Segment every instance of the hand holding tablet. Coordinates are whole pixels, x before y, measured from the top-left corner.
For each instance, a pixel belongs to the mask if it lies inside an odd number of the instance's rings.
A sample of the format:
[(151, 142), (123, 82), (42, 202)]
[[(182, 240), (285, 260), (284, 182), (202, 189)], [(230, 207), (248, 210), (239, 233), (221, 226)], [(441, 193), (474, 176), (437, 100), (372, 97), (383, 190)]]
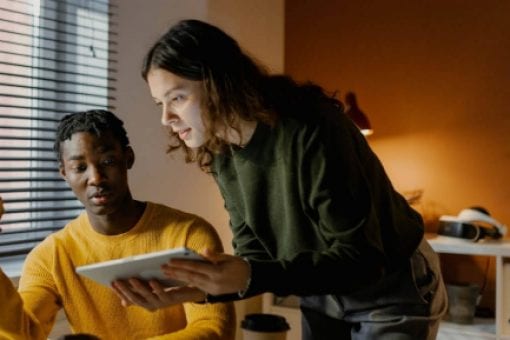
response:
[(208, 261), (199, 254), (188, 248), (182, 247), (128, 257), (76, 267), (76, 272), (97, 282), (110, 287), (112, 281), (133, 278), (138, 278), (144, 280), (149, 280), (154, 279), (159, 281), (164, 285), (168, 287), (173, 286), (181, 286), (187, 284), (181, 281), (168, 279), (161, 270), (161, 266), (173, 258), (180, 259), (203, 261)]

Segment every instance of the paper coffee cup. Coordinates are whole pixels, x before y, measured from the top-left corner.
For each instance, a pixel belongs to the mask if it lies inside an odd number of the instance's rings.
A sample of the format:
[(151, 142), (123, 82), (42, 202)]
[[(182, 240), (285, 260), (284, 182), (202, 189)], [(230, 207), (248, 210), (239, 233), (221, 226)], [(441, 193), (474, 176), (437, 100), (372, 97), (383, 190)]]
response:
[(286, 320), (283, 316), (272, 314), (255, 313), (251, 314), (247, 314), (241, 324), (241, 327), (243, 331), (243, 340), (285, 340), (287, 332), (290, 328)]

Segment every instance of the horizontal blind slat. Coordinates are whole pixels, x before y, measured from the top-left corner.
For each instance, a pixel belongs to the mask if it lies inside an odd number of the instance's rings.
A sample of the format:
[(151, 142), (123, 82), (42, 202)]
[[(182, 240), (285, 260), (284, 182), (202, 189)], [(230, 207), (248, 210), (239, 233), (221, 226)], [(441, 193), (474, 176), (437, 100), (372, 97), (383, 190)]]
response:
[(46, 187), (34, 188), (28, 187), (30, 188), (25, 188), (5, 189), (0, 189), (0, 194), (7, 193), (15, 193), (34, 192), (55, 192), (70, 191), (72, 190), (68, 188), (50, 187)]
[[(0, 75), (17, 78), (15, 77), (39, 81), (45, 81), (58, 83), (60, 85), (80, 86), (93, 88), (97, 88), (104, 89), (110, 91), (114, 91), (117, 89), (114, 87), (94, 84), (74, 81), (63, 80), (52, 78), (43, 77), (37, 76), (32, 76), (22, 75), (14, 73), (4, 72), (0, 72)], [(108, 81), (117, 81), (114, 79), (109, 77)]]
[[(90, 3), (87, 7), (98, 10), (97, 8), (92, 8), (94, 2), (98, 5), (107, 7), (109, 9), (114, 9), (118, 8), (118, 5), (110, 1), (92, 1), (88, 2), (93, 4), (91, 5)], [(65, 1), (66, 5), (67, 6), (71, 6), (81, 8), (83, 8), (83, 1), (78, 1), (78, 3), (71, 1)], [(33, 7), (35, 3), (21, 0), (10, 0), (10, 2), (22, 4)], [(61, 1), (53, 0), (45, 0), (46, 7), (51, 9), (50, 4), (55, 4), (55, 5)], [(102, 12), (107, 12), (103, 10)]]
[(56, 164), (57, 160), (55, 158), (41, 157), (0, 157), (0, 161), (38, 161), (51, 162), (55, 162)]
[[(35, 16), (18, 11), (16, 11), (0, 6), (0, 22), (6, 22), (11, 23), (15, 26), (22, 26), (30, 28), (35, 28), (42, 31), (56, 33), (69, 34), (67, 30), (56, 29), (48, 27), (36, 25), (31, 25), (23, 22), (12, 20), (7, 19), (9, 18), (4, 17), (2, 12), (5, 12), (13, 14), (19, 14), (31, 18)], [(73, 26), (79, 28), (83, 28), (90, 29), (93, 31), (104, 32), (106, 36), (108, 34), (116, 35), (117, 33), (100, 28), (92, 26), (82, 24), (78, 25), (68, 22), (61, 20), (57, 20), (50, 17), (38, 16), (37, 19), (40, 20), (46, 20), (52, 22), (58, 22), (62, 23), (66, 25)], [(80, 34), (76, 34), (76, 37), (86, 38), (90, 39), (94, 39), (96, 37)], [(93, 23), (105, 23), (107, 22), (96, 18)], [(99, 39), (107, 43), (109, 42), (107, 39)], [(110, 43), (117, 45), (116, 42), (110, 41)], [(67, 13), (71, 16), (74, 15), (71, 13)]]
[(0, 172), (55, 172), (59, 171), (55, 168), (51, 167), (31, 167), (27, 168), (15, 167), (6, 168), (4, 167), (0, 167)]
[(25, 233), (44, 232), (48, 231), (52, 232), (60, 229), (64, 227), (62, 226), (57, 227), (53, 226), (54, 227), (41, 227), (36, 229), (32, 228), (19, 228), (11, 230), (8, 230), (0, 229), (0, 235), (3, 236), (15, 234)]
[(2, 247), (9, 246), (19, 244), (33, 243), (42, 241), (45, 238), (25, 238), (27, 239), (20, 240), (16, 240), (6, 241), (4, 242), (0, 241), (0, 250), (1, 248)]
[(112, 77), (104, 76), (99, 76), (86, 73), (72, 71), (68, 71), (61, 69), (47, 67), (35, 66), (29, 66), (10, 62), (0, 61), (0, 68), (2, 65), (9, 66), (13, 66), (17, 67), (24, 68), (34, 71), (42, 71), (53, 72), (57, 75), (71, 75), (91, 78), (101, 80), (116, 81), (116, 79)]
[(0, 248), (0, 258), (11, 257), (19, 255), (25, 255), (29, 253), (34, 248), (32, 247), (25, 247), (20, 249), (14, 250), (1, 250)]
[[(36, 131), (55, 132), (55, 128), (49, 128), (39, 127), (33, 126), (35, 127), (16, 126), (12, 125), (13, 126), (8, 126), (8, 129), (13, 130), (23, 130)], [(2, 128), (7, 128), (4, 126), (0, 126)]]
[(18, 178), (14, 177), (12, 178), (0, 178), (0, 183), (17, 182), (49, 182), (64, 183), (65, 181), (61, 178), (57, 177), (53, 178), (49, 177), (38, 177)]
[(22, 209), (10, 209), (8, 212), (12, 214), (15, 213), (22, 213), (29, 212), (27, 213), (40, 212), (44, 212), (61, 211), (78, 210), (82, 210), (84, 206), (71, 206), (69, 207), (53, 207), (49, 208), (49, 207), (42, 208)]
[[(40, 121), (44, 121), (48, 122), (57, 123), (59, 122), (59, 119), (48, 117), (42, 117), (32, 116), (28, 117), (22, 116), (6, 115), (0, 114), (0, 119), (15, 119), (26, 120), (35, 121), (33, 120)], [(2, 127), (2, 124), (0, 124), (0, 127)]]
[[(9, 151), (38, 151), (49, 152), (53, 152), (53, 150), (52, 148), (34, 147), (13, 147), (15, 146), (6, 147), (0, 146), (0, 150)], [(1, 129), (1, 125), (0, 127)]]
[[(105, 66), (104, 67), (96, 64), (87, 63), (83, 61), (77, 62), (70, 60), (64, 60), (66, 59), (55, 57), (57, 58), (44, 57), (42, 56), (37, 59), (44, 61), (54, 62), (60, 64), (67, 64), (71, 66), (83, 67), (92, 68), (99, 70), (103, 70), (110, 73), (117, 73), (117, 69), (111, 67)], [(12, 56), (32, 58), (32, 55), (14, 52), (12, 51), (0, 50), (0, 53), (7, 55), (12, 55)], [(117, 62), (116, 60), (113, 62)]]
[(3, 199), (6, 204), (14, 203), (18, 203), (39, 202), (49, 202), (64, 201), (77, 200), (75, 196), (71, 196), (67, 197), (39, 197), (29, 198), (9, 199)]
[[(30, 110), (47, 112), (54, 113), (59, 113), (68, 114), (72, 111), (55, 108), (49, 108), (37, 106), (33, 106), (15, 105), (4, 104), (0, 103), (0, 108), (9, 108), (26, 109)], [(112, 108), (116, 108), (113, 105)], [(101, 107), (96, 107), (99, 108)]]
[[(10, 224), (17, 224), (31, 222), (52, 221), (59, 221), (64, 220), (68, 221), (73, 219), (77, 216), (75, 215), (72, 215), (68, 216), (59, 216), (43, 218), (38, 218), (18, 219), (0, 221), (0, 226), (4, 226)], [(36, 229), (32, 230), (36, 232)]]
[(23, 88), (31, 90), (35, 90), (52, 92), (56, 94), (67, 94), (83, 96), (87, 96), (101, 98), (103, 99), (106, 98), (110, 100), (114, 100), (115, 98), (116, 97), (100, 95), (92, 93), (81, 92), (73, 91), (60, 90), (49, 87), (32, 86), (24, 85), (17, 84), (5, 83), (0, 82), (0, 86), (12, 87), (17, 88)]

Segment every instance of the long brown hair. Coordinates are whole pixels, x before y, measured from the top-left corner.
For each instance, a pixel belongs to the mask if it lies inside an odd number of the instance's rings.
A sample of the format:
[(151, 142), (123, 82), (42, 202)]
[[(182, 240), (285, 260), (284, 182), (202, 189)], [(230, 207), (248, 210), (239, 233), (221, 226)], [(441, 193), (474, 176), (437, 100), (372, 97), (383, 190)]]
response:
[(203, 86), (202, 118), (206, 128), (206, 144), (196, 149), (191, 149), (170, 130), (170, 142), (167, 150), (168, 154), (179, 149), (184, 150), (186, 162), (197, 162), (202, 169), (207, 171), (215, 153), (228, 152), (228, 143), (217, 135), (223, 136), (227, 130), (234, 129), (240, 134), (239, 120), (261, 122), (274, 127), (280, 115), (320, 114), (319, 103), (328, 102), (342, 111), (342, 104), (317, 85), (312, 83), (298, 84), (286, 75), (271, 75), (251, 57), (243, 51), (235, 40), (217, 27), (198, 20), (182, 20), (172, 27), (154, 44), (145, 57), (142, 69), (142, 77), (147, 81), (148, 73), (153, 69), (163, 69), (188, 80), (201, 81)]
[(151, 69), (162, 69), (189, 80), (202, 81), (203, 87), (203, 119), (206, 129), (206, 144), (196, 149), (191, 149), (184, 144), (175, 133), (169, 130), (170, 142), (167, 150), (168, 154), (179, 149), (184, 150), (186, 162), (197, 162), (202, 169), (207, 169), (211, 162), (213, 153), (224, 152), (227, 148), (227, 142), (217, 136), (219, 129), (225, 131), (231, 128), (240, 133), (239, 120), (260, 121), (272, 124), (277, 120), (275, 114), (266, 110), (261, 88), (264, 81), (268, 76), (266, 70), (253, 59), (243, 52), (235, 40), (218, 28), (207, 23), (197, 20), (183, 20), (172, 27), (154, 44), (145, 57), (142, 68), (142, 76), (147, 82), (147, 76)]

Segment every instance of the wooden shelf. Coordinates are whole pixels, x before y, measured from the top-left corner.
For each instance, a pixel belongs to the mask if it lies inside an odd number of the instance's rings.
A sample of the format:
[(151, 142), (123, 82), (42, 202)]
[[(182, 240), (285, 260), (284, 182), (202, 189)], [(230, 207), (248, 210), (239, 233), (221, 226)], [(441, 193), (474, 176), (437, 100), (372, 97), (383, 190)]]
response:
[(496, 339), (496, 332), (495, 319), (483, 318), (475, 318), (473, 324), (466, 325), (453, 323), (452, 322), (444, 321), (441, 322), (440, 328), (437, 340), (476, 339)]
[(510, 240), (505, 239), (497, 240), (483, 240), (476, 242), (450, 237), (430, 234), (425, 236), (435, 252), (442, 253), (469, 255), (494, 256), (496, 260), (496, 278), (495, 319), (488, 319), (476, 318), (473, 325), (463, 325), (446, 322), (441, 323), (440, 331), (437, 340), (459, 340), (470, 339), (483, 340), (487, 339), (506, 340), (510, 340), (510, 325), (508, 321), (510, 317)]
[(501, 256), (510, 257), (510, 240), (503, 239), (501, 240), (481, 240), (477, 242), (434, 234), (428, 234), (425, 236), (435, 251), (439, 252), (457, 254), (474, 255), (497, 256)]

